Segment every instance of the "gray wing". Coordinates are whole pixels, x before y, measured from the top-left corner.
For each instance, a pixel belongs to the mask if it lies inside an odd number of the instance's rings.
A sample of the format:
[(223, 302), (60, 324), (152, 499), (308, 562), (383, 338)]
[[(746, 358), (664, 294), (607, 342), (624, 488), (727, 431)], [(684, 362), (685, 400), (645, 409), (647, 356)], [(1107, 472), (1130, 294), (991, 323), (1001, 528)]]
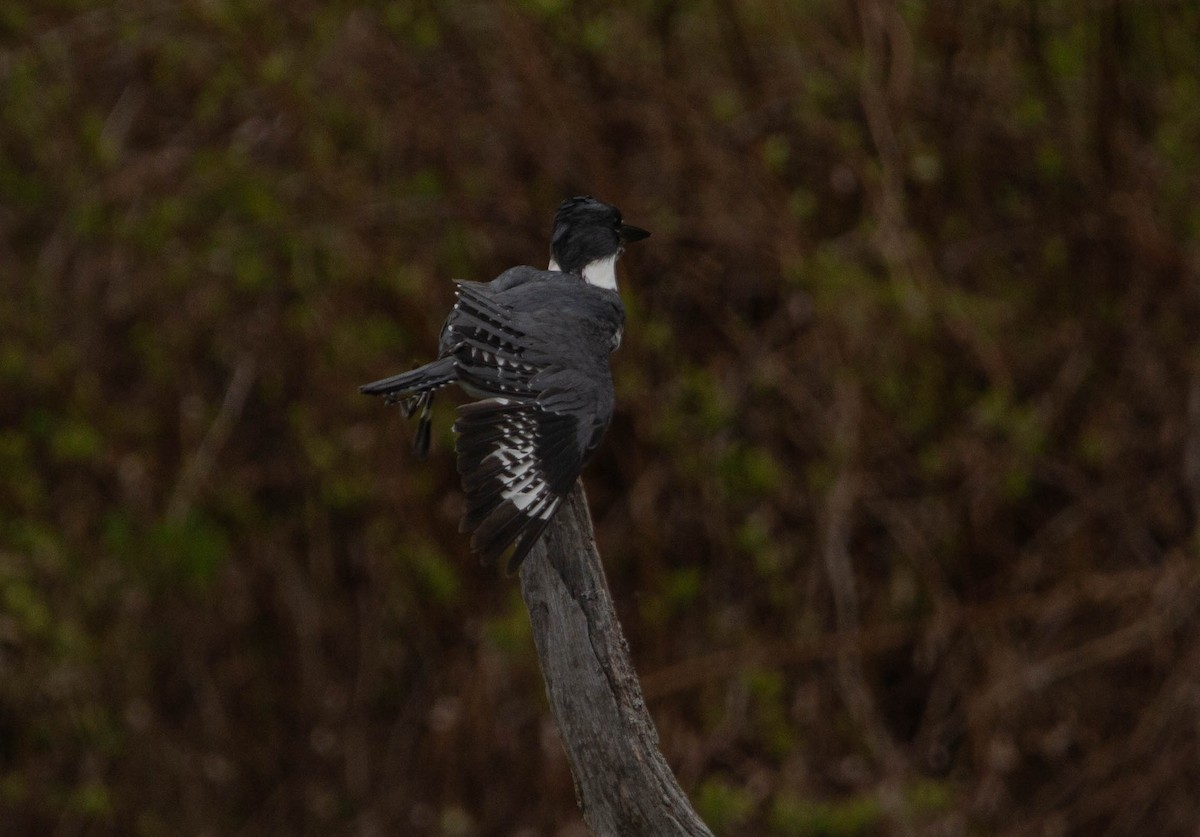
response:
[[(511, 329), (511, 311), (505, 306), (496, 307), (493, 303), (502, 294), (510, 296), (515, 288), (542, 280), (562, 278), (560, 274), (523, 266), (509, 269), (490, 283), (459, 283), (460, 301), (455, 306), (442, 329), (437, 360), (416, 370), (371, 383), (361, 388), (364, 393), (384, 395), (389, 403), (399, 403), (406, 417), (419, 417), (412, 447), (417, 458), (424, 459), (430, 449), (433, 399), (436, 389), (457, 381), (476, 394), (488, 390), (489, 382), (463, 379), (460, 374), (462, 368), (473, 369), (471, 363), (464, 366), (454, 358), (457, 351), (464, 351), (485, 370), (489, 359), (499, 365), (506, 375), (491, 376), (490, 385), (503, 391), (512, 385), (522, 392), (519, 373), (531, 373), (532, 369), (508, 368), (503, 365), (511, 360), (512, 340), (519, 335)], [(464, 288), (468, 289), (466, 304), (460, 299)]]
[(482, 286), (460, 285), (456, 307), (448, 324), (460, 380), (484, 400), (461, 407), (455, 429), (458, 435), (458, 464), (468, 504), (461, 528), (474, 533), (472, 545), (486, 563), (496, 559), (515, 541), (508, 571), (515, 571), (556, 512), (609, 423), (614, 406), (608, 354), (623, 317), (619, 300), (574, 278), (513, 287), (501, 294), (482, 292)]
[[(507, 270), (495, 279), (487, 283), (469, 282), (456, 282), (456, 303), (442, 329), (439, 345), (439, 356), (444, 356), (450, 353), (453, 348), (455, 336), (450, 329), (460, 311), (464, 289), (478, 305), (484, 305), (491, 309), (496, 300), (515, 288), (528, 283), (555, 277), (559, 275), (527, 266), (518, 266)], [(503, 311), (499, 316), (511, 318), (511, 312)]]

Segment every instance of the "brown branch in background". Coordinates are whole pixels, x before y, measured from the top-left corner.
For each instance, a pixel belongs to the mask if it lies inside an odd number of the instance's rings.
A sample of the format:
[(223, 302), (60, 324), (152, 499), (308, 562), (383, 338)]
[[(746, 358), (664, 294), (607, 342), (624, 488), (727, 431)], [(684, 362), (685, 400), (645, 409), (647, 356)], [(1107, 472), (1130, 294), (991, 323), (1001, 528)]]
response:
[[(838, 387), (834, 446), (842, 464), (827, 497), (823, 518), (822, 558), (833, 596), (836, 622), (839, 634), (852, 634), (860, 628), (858, 597), (849, 545), (858, 490), (858, 482), (854, 470), (859, 441), (861, 405), (859, 393), (849, 384)], [(906, 821), (901, 788), (909, 766), (893, 740), (871, 694), (863, 668), (861, 655), (853, 645), (847, 644), (840, 648), (837, 657), (837, 673), (843, 699), (872, 756), (883, 767), (885, 779), (880, 786), (880, 797), (900, 833), (910, 833), (911, 827)]]
[[(646, 694), (652, 699), (660, 699), (764, 666), (774, 668), (815, 663), (834, 659), (850, 650), (860, 658), (876, 656), (910, 644), (946, 644), (954, 633), (995, 633), (1021, 621), (1044, 619), (1046, 614), (1061, 614), (1089, 606), (1102, 606), (1110, 610), (1135, 604), (1160, 588), (1165, 571), (1157, 567), (1092, 576), (1084, 580), (1068, 579), (1045, 593), (1004, 596), (980, 604), (943, 606), (922, 623), (907, 622), (834, 633), (804, 639), (755, 644), (718, 651), (664, 667), (641, 678)], [(1172, 577), (1172, 584), (1187, 592), (1200, 582), (1200, 574), (1195, 571)], [(1044, 672), (1054, 666), (1046, 659), (1030, 659), (1027, 664)], [(1085, 651), (1081, 656), (1100, 666), (1111, 658)], [(1146, 643), (1155, 637), (1144, 630), (1141, 637)]]
[(1143, 616), (1108, 633), (1096, 637), (1064, 651), (1024, 665), (1011, 678), (997, 679), (987, 693), (995, 700), (1008, 700), (1015, 691), (1041, 692), (1056, 682), (1084, 670), (1094, 668), (1124, 657), (1145, 646), (1150, 646), (1191, 618), (1200, 606), (1200, 582), (1195, 573), (1181, 567), (1168, 565), (1154, 577), (1154, 606), (1146, 608)]
[(732, 69), (746, 93), (750, 94), (762, 90), (761, 76), (754, 57), (754, 52), (747, 37), (738, 12), (737, 4), (729, 0), (718, 0), (714, 7), (722, 22), (719, 31)]
[[(860, 100), (871, 137), (876, 149), (879, 167), (879, 182), (873, 196), (873, 208), (876, 219), (875, 244), (884, 260), (894, 281), (902, 281), (907, 287), (906, 300), (916, 315), (926, 313), (927, 301), (917, 285), (921, 278), (931, 274), (914, 264), (920, 256), (908, 224), (904, 185), (905, 160), (889, 106), (889, 99), (901, 101), (907, 99), (907, 90), (902, 87), (910, 83), (913, 69), (904, 62), (911, 62), (912, 50), (909, 34), (899, 13), (888, 3), (886, 7), (877, 0), (861, 0), (859, 9), (864, 45), (864, 56)], [(883, 77), (886, 63), (890, 82)], [(889, 50), (894, 59), (888, 64)]]
[(1187, 408), (1185, 451), (1182, 466), (1184, 483), (1189, 487), (1193, 519), (1193, 525), (1200, 526), (1200, 362), (1194, 362), (1190, 381)]
[[(1194, 639), (1179, 655), (1177, 663), (1158, 692), (1143, 705), (1128, 740), (1109, 740), (1094, 751), (1086, 767), (1089, 778), (1109, 792), (1097, 794), (1090, 806), (1095, 817), (1112, 817), (1111, 834), (1137, 834), (1139, 822), (1172, 772), (1189, 769), (1195, 757), (1185, 749), (1171, 747), (1179, 734), (1174, 722), (1182, 713), (1194, 713), (1194, 707), (1200, 704), (1200, 641)], [(1127, 770), (1131, 757), (1144, 758), (1156, 775), (1149, 781), (1135, 781), (1138, 772)]]
[(166, 519), (171, 522), (179, 522), (185, 517), (190, 509), (199, 488), (208, 477), (221, 450), (227, 442), (234, 425), (243, 410), (254, 380), (256, 363), (255, 358), (248, 353), (241, 356), (231, 376), (221, 405), (198, 448), (177, 482), (167, 506)]
[(708, 835), (712, 834), (696, 814), (658, 749), (658, 735), (648, 711), (610, 595), (594, 538), (582, 484), (578, 482), (545, 534), (522, 566), (520, 579), (549, 700), (574, 777), (577, 798), (586, 825), (595, 835)]

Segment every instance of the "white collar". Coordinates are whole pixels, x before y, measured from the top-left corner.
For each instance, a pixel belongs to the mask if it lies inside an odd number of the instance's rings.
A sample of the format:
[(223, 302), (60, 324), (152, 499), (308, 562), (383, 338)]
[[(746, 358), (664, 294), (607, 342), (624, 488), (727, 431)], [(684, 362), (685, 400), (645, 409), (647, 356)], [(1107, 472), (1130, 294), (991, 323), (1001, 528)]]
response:
[[(582, 277), (587, 283), (604, 289), (617, 290), (615, 267), (617, 255), (608, 257), (591, 262), (583, 268)], [(547, 271), (561, 272), (561, 268), (555, 259), (551, 258), (547, 267)]]
[(584, 267), (582, 273), (584, 280), (590, 284), (600, 288), (616, 291), (617, 287), (615, 268), (617, 254), (591, 262)]

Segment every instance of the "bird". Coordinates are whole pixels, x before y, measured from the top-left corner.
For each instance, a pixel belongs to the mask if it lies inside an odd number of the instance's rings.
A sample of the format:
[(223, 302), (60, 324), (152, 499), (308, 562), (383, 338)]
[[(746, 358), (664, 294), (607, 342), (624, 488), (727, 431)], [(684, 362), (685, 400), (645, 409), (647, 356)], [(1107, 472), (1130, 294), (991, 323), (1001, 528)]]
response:
[(363, 394), (383, 396), (386, 404), (399, 404), (405, 417), (418, 417), (413, 449), (417, 459), (424, 459), (430, 447), (432, 404), (435, 391), (454, 383), (475, 399), (456, 408), (457, 467), (466, 501), (459, 531), (472, 533), (471, 546), (484, 564), (494, 563), (511, 548), (506, 572), (513, 575), (541, 536), (599, 444), (612, 418), (615, 397), (608, 356), (622, 343), (625, 313), (616, 282), (616, 263), (627, 245), (650, 236), (647, 230), (625, 223), (618, 208), (587, 195), (565, 199), (555, 211), (547, 269), (517, 265), (488, 282), (456, 281), (455, 302), (440, 332), (438, 358), (417, 368), (359, 387)]

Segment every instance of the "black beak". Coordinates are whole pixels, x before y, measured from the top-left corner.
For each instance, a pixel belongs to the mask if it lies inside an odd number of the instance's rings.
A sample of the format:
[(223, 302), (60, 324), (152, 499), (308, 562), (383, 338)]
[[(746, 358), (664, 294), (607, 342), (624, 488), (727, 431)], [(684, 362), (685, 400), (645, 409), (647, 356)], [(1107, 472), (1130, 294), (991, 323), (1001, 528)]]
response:
[(644, 229), (634, 226), (626, 224), (621, 224), (618, 231), (620, 239), (624, 242), (629, 243), (639, 241), (648, 237), (651, 233)]

